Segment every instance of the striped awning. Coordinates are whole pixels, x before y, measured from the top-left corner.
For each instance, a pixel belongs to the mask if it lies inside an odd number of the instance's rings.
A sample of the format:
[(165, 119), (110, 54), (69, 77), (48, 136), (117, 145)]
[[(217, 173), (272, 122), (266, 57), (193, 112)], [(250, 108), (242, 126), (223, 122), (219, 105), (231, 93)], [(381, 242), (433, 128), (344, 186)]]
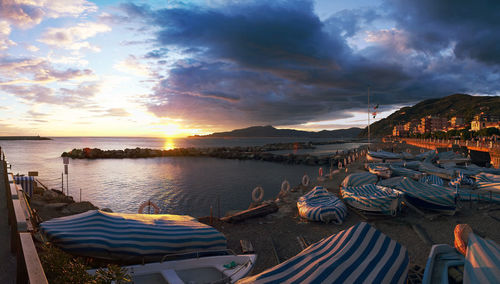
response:
[(25, 193), (30, 197), (32, 196), (34, 187), (34, 177), (30, 176), (14, 176), (15, 183), (21, 185), (22, 188)]
[(491, 240), (482, 238), (472, 233), (468, 237), (467, 251), (464, 266), (464, 272), (463, 283), (500, 283), (500, 245)]
[(344, 202), (356, 208), (363, 210), (391, 215), (395, 215), (399, 208), (400, 204), (400, 198), (402, 193), (396, 190), (386, 187), (370, 184), (369, 184), (358, 187), (350, 187), (342, 188), (341, 192)]
[(354, 187), (363, 185), (368, 184), (374, 184), (378, 181), (378, 177), (375, 175), (371, 173), (365, 172), (361, 172), (363, 173), (354, 173), (347, 176), (343, 181), (341, 185), (343, 187), (350, 187), (348, 186)]
[(320, 186), (317, 186), (306, 194), (298, 199), (297, 204), (299, 215), (302, 217), (312, 221), (332, 222), (336, 224), (341, 224), (347, 215), (347, 208), (337, 196)]
[(193, 251), (214, 250), (226, 250), (226, 239), (224, 235), (212, 227), (201, 223), (191, 216), (135, 214), (110, 213), (97, 210), (93, 210), (80, 214), (58, 218), (40, 223), (41, 230), (53, 244), (68, 252), (79, 255), (111, 259), (118, 259), (131, 257), (156, 256), (162, 256), (166, 254), (181, 253)]
[(294, 257), (257, 275), (240, 280), (238, 284), (249, 283), (406, 283), (409, 266), (409, 259), (406, 248), (368, 224), (363, 222), (322, 240), (310, 246)]
[[(431, 185), (424, 183), (419, 182), (405, 177), (402, 179), (401, 183), (395, 186), (398, 189), (403, 192), (410, 197), (423, 201), (427, 204), (437, 206), (430, 206), (426, 209), (433, 209), (440, 210), (440, 207), (448, 207), (447, 210), (452, 208), (456, 209), (456, 190), (453, 189), (435, 185)], [(426, 206), (422, 202), (421, 206)]]

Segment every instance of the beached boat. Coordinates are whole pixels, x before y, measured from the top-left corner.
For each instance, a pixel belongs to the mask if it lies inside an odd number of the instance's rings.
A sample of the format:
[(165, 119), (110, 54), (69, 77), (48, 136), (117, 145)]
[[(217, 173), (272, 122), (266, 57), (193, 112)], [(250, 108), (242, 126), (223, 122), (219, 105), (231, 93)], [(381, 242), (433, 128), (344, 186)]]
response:
[(445, 152), (440, 152), (436, 155), (438, 155), (438, 163), (441, 164), (449, 163), (462, 164), (470, 163), (471, 162), (471, 158), (470, 157), (466, 157), (460, 154), (458, 154), (452, 151), (449, 151)]
[(347, 214), (347, 208), (337, 196), (320, 186), (317, 186), (309, 192), (298, 199), (297, 204), (299, 215), (303, 218), (313, 221), (321, 221), (327, 223), (331, 222), (341, 225)]
[(500, 183), (500, 175), (493, 174), (489, 173), (482, 172), (474, 176), (477, 182), (487, 182), (496, 183)]
[(204, 250), (210, 251), (223, 250), (227, 248), (226, 239), (223, 234), (212, 227), (199, 222), (191, 216), (171, 215), (166, 214), (162, 215), (111, 213), (94, 210), (79, 214), (65, 217), (57, 218), (41, 223), (40, 229), (53, 244), (72, 254), (107, 259), (156, 261), (165, 255)]
[(453, 169), (449, 169), (441, 168), (436, 166), (431, 163), (430, 163), (425, 162), (421, 163), (419, 167), (419, 171), (432, 175), (438, 176), (442, 178), (450, 180), (454, 178), (455, 176), (455, 170)]
[(452, 279), (451, 283), (462, 283), (463, 275), (463, 268), (465, 260), (465, 257), (454, 248), (446, 244), (438, 244), (432, 246), (426, 265), (422, 282), (424, 284), (443, 284), (450, 283), (449, 279)]
[(247, 283), (406, 283), (409, 266), (409, 259), (407, 249), (367, 223), (362, 222), (316, 243), (311, 245), (294, 257), (259, 274), (245, 278), (236, 283), (242, 284)]
[(457, 195), (455, 189), (448, 188), (440, 186), (423, 183), (404, 177), (400, 184), (394, 186), (405, 194), (405, 199), (415, 206), (430, 210), (438, 211), (438, 212), (449, 215), (454, 215), (456, 208), (456, 199)]
[(419, 182), (433, 185), (433, 184), (436, 185), (443, 186), (444, 182), (442, 181), (444, 180), (439, 177), (431, 174), (432, 175), (427, 175), (420, 178), (419, 181)]
[(390, 164), (390, 168), (394, 176), (400, 176), (409, 177), (416, 180), (419, 180), (424, 174), (418, 171), (413, 170), (408, 168), (391, 165)]
[(354, 187), (363, 185), (368, 184), (374, 184), (378, 181), (378, 177), (374, 174), (365, 172), (360, 172), (362, 173), (354, 173), (349, 175), (345, 178), (344, 179), (341, 185), (343, 187)]
[(378, 213), (395, 216), (400, 209), (402, 193), (396, 190), (390, 188), (372, 184), (355, 187), (349, 187), (341, 188), (342, 199), (349, 205), (355, 208), (372, 213)]
[(368, 164), (367, 168), (370, 173), (374, 174), (383, 178), (390, 178), (392, 173), (392, 171), (389, 167), (385, 166), (376, 165)]
[[(246, 276), (252, 269), (256, 261), (256, 254), (240, 255), (227, 254), (227, 255), (209, 256), (175, 260), (123, 267), (131, 277), (133, 283), (163, 283), (168, 284), (195, 283), (234, 283), (238, 280)], [(96, 270), (89, 270), (88, 273), (95, 274)]]
[(500, 283), (500, 246), (492, 240), (482, 238), (473, 233), (470, 233), (468, 239), (467, 246), (467, 250), (464, 267), (463, 283)]
[(382, 151), (378, 151), (376, 152), (372, 151), (368, 151), (366, 155), (367, 160), (368, 162), (383, 163), (398, 162), (402, 161), (402, 158), (400, 154), (390, 152)]

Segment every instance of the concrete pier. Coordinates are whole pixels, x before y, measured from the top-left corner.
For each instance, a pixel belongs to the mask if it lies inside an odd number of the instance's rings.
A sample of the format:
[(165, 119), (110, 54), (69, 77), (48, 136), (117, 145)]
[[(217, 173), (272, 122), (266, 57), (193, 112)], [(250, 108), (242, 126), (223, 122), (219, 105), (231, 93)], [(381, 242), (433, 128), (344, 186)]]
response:
[(16, 259), (15, 254), (12, 254), (10, 248), (10, 227), (8, 223), (8, 213), (6, 196), (6, 190), (7, 190), (5, 181), (6, 179), (4, 166), (2, 162), (0, 162), (0, 283), (7, 284), (16, 283)]

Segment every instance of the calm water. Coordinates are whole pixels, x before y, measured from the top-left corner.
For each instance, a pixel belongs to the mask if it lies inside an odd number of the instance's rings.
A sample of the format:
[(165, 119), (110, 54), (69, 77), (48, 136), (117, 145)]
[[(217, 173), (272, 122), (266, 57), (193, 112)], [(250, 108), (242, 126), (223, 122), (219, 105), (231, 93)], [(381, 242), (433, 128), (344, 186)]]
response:
[[(79, 202), (81, 189), (82, 200), (87, 200), (102, 208), (107, 207), (116, 212), (136, 212), (140, 204), (149, 199), (158, 204), (161, 209), (161, 213), (184, 214), (199, 216), (209, 215), (211, 205), (217, 215), (217, 199), (219, 198), (222, 215), (228, 210), (246, 209), (251, 201), (251, 192), (258, 184), (265, 189), (265, 198), (273, 198), (278, 194), (282, 180), (287, 179), (293, 185), (298, 184), (305, 172), (312, 177), (317, 176), (317, 167), (301, 165), (290, 165), (259, 161), (245, 161), (195, 157), (161, 157), (163, 158), (88, 160), (70, 160), (69, 171), (69, 193)], [(112, 138), (68, 137), (37, 141), (0, 141), (0, 145), (5, 153), (8, 160), (12, 165), (12, 172), (25, 174), (29, 171), (38, 171), (40, 180), (49, 187), (61, 189), (61, 175), (63, 168), (61, 153), (76, 148), (122, 149), (140, 147), (167, 149), (178, 147), (252, 146), (269, 143), (302, 141), (299, 139), (276, 138), (192, 139), (126, 138)], [(360, 145), (348, 143), (322, 146), (312, 152), (323, 155), (331, 151), (353, 148)], [(64, 188), (67, 181), (64, 176)], [(308, 142), (314, 139), (303, 139)]]

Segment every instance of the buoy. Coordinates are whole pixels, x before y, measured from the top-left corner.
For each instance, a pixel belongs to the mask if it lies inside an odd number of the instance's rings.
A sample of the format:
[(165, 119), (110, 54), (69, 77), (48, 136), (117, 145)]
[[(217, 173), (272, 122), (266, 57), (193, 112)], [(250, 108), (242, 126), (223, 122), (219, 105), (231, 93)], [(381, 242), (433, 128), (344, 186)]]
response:
[(263, 199), (264, 195), (264, 191), (262, 187), (261, 186), (256, 186), (252, 192), (252, 200), (257, 203), (261, 202)]
[(310, 179), (308, 175), (306, 174), (305, 174), (302, 179), (302, 185), (307, 187), (309, 185)]
[(159, 212), (159, 207), (154, 203), (149, 200), (147, 201), (142, 203), (139, 208), (138, 211), (139, 214), (144, 214), (143, 212), (146, 206), (148, 206), (148, 211), (149, 213), (150, 212), (150, 208), (151, 206), (154, 210), (154, 214), (158, 214)]
[(284, 180), (281, 185), (281, 189), (280, 194), (282, 196), (287, 194), (290, 190), (290, 185), (288, 181), (286, 180)]
[(322, 177), (323, 175), (323, 169), (321, 166), (319, 169), (319, 176)]

